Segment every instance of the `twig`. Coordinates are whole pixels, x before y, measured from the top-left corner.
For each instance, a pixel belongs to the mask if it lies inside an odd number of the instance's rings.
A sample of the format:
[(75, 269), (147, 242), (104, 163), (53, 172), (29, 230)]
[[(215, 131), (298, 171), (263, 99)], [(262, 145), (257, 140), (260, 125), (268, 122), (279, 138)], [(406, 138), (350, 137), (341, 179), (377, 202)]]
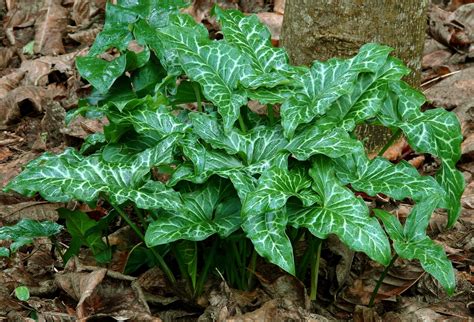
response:
[(426, 82), (421, 84), (421, 87), (423, 87), (434, 82), (438, 81), (438, 80), (446, 78), (450, 76), (458, 73), (462, 71), (460, 70), (456, 71), (454, 71), (447, 74), (436, 77)]

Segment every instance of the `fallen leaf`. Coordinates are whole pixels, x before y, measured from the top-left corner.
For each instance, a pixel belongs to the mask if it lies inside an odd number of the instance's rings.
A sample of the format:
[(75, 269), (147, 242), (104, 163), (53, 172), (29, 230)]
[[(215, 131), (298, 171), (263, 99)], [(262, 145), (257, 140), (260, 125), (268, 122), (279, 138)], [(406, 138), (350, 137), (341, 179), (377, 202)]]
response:
[(35, 1), (27, 0), (15, 0), (13, 5), (9, 6), (8, 11), (5, 17), (3, 22), (3, 26), (5, 29), (12, 28), (23, 28), (34, 25), (39, 10), (43, 4), (42, 0)]
[(286, 0), (275, 0), (274, 3), (273, 11), (282, 15), (283, 15), (285, 10), (285, 6)]
[(0, 99), (0, 124), (8, 125), (17, 122), (21, 116), (37, 113), (43, 113), (43, 106), (45, 95), (45, 91), (43, 88), (35, 86), (22, 86), (16, 88), (11, 91), (4, 97)]
[(14, 71), (0, 78), (0, 100), (4, 97), (11, 91), (15, 88), (19, 86), (20, 83), (24, 77), (26, 73), (25, 71), (17, 70)]
[(461, 6), (466, 5), (464, 4), (474, 3), (474, 0), (451, 0), (448, 9), (449, 11), (453, 11), (457, 9)]
[(0, 69), (6, 68), (8, 65), (11, 59), (15, 53), (15, 49), (12, 47), (3, 47), (1, 48), (0, 49)]
[(97, 27), (94, 28), (77, 31), (78, 32), (68, 34), (68, 38), (69, 37), (75, 41), (83, 45), (89, 46), (92, 45), (95, 40), (96, 37), (101, 30), (103, 28)]
[(463, 141), (461, 145), (462, 155), (465, 157), (471, 159), (469, 160), (474, 160), (474, 133), (470, 133), (467, 138)]
[(428, 100), (435, 106), (443, 107), (450, 110), (459, 106), (467, 105), (472, 106), (472, 93), (474, 93), (474, 67), (470, 67), (462, 70), (457, 73), (442, 80), (438, 83), (425, 91), (424, 92)]
[(11, 205), (0, 205), (0, 221), (5, 224), (12, 225), (16, 223), (21, 219), (26, 218), (40, 221), (47, 220), (53, 221), (57, 221), (59, 216), (56, 210), (65, 205), (61, 203), (50, 203), (43, 201), (38, 202), (34, 201), (30, 201), (28, 202), (24, 202)]
[(422, 166), (425, 160), (425, 156), (423, 155), (419, 155), (421, 156), (418, 156), (407, 161), (409, 162), (412, 166), (418, 169), (419, 168)]
[(40, 9), (40, 14), (35, 24), (35, 35), (34, 52), (43, 54), (44, 55), (54, 55), (63, 54), (65, 51), (62, 41), (62, 35), (67, 25), (67, 9), (61, 6), (61, 0), (45, 0), (44, 6)]
[(444, 44), (459, 51), (466, 52), (466, 53), (470, 51), (470, 45), (474, 40), (474, 4), (468, 4), (460, 7), (455, 11), (451, 13), (440, 8), (434, 5), (430, 6), (429, 17), (429, 31), (432, 37)]
[(391, 161), (396, 161), (400, 159), (403, 153), (407, 148), (409, 146), (406, 140), (402, 137), (393, 144), (384, 152), (383, 157)]
[(261, 22), (265, 24), (269, 29), (271, 33), (271, 37), (272, 43), (274, 46), (278, 46), (280, 38), (282, 25), (283, 21), (283, 15), (278, 13), (268, 12), (262, 12), (257, 14), (257, 15)]
[(88, 267), (82, 267), (78, 262), (77, 258), (74, 259), (75, 264), (68, 265), (64, 273), (55, 275), (55, 279), (58, 286), (70, 296), (78, 302), (76, 307), (77, 317), (83, 319), (95, 317), (99, 318), (112, 317), (118, 319), (129, 319), (143, 321), (161, 321), (151, 316), (149, 307), (144, 299), (141, 288), (136, 282), (136, 278), (128, 276), (102, 268)]
[(71, 16), (77, 26), (87, 25), (89, 22), (89, 18), (91, 13), (91, 9), (90, 0), (75, 0), (74, 3)]
[(433, 68), (433, 67), (442, 65), (447, 63), (452, 54), (450, 51), (446, 50), (438, 50), (422, 57), (422, 68)]
[(12, 151), (7, 147), (1, 146), (0, 147), (0, 162), (4, 163), (7, 159), (13, 155)]

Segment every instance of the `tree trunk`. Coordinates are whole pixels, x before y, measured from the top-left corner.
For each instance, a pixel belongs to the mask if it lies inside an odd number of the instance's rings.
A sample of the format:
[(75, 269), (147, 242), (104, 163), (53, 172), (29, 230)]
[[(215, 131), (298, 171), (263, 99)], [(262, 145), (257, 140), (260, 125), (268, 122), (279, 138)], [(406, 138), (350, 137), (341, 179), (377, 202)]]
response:
[[(287, 0), (284, 18), (281, 40), (282, 45), (287, 49), (292, 63), (298, 65), (310, 65), (313, 60), (326, 60), (333, 57), (349, 57), (354, 56), (362, 45), (369, 42), (375, 42), (388, 45), (395, 48), (393, 54), (404, 61), (413, 71), (405, 80), (413, 86), (419, 86), (420, 79), (421, 56), (423, 48), (426, 24), (426, 11), (428, 7), (429, 1), (397, 0), (384, 1), (378, 0), (335, 0), (329, 1), (307, 0)], [(391, 135), (390, 131), (372, 126), (368, 127), (364, 125), (357, 129), (358, 137), (369, 138), (367, 147), (370, 153), (384, 145)]]

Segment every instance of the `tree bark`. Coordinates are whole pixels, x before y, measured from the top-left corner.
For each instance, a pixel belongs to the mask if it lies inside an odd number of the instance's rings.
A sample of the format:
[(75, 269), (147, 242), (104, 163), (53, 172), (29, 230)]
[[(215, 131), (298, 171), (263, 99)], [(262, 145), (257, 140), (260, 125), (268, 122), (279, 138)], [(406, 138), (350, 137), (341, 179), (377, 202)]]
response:
[[(420, 82), (421, 56), (424, 42), (426, 23), (426, 15), (429, 0), (391, 0), (387, 1), (375, 0), (331, 0), (327, 1), (311, 0), (287, 0), (282, 30), (281, 43), (288, 51), (292, 63), (298, 65), (310, 65), (313, 60), (326, 60), (333, 57), (349, 57), (354, 56), (362, 45), (369, 42), (375, 42), (388, 45), (394, 48), (393, 55), (403, 60), (413, 71), (405, 80), (413, 86), (418, 87)], [(372, 126), (368, 127), (364, 125), (357, 130), (358, 136), (368, 138), (367, 148), (371, 152), (385, 144), (390, 136), (390, 132)]]

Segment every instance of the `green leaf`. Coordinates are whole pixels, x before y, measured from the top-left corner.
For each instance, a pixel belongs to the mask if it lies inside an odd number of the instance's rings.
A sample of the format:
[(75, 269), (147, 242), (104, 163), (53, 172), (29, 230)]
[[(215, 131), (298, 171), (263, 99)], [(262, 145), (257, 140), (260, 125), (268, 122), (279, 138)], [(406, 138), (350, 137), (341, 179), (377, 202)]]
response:
[(416, 202), (425, 198), (439, 200), (444, 193), (443, 189), (440, 186), (432, 177), (425, 176), (421, 176), (413, 166), (404, 161), (394, 165), (384, 158), (378, 157), (370, 161), (362, 148), (359, 151), (352, 154), (335, 159), (337, 177), (345, 184), (351, 184), (351, 187), (357, 191), (362, 191), (371, 196), (381, 193), (385, 194), (395, 199), (400, 200), (411, 196)]
[(295, 227), (305, 227), (309, 229), (312, 234), (322, 239), (326, 239), (329, 234), (335, 234), (347, 245), (354, 250), (366, 253), (369, 257), (378, 262), (387, 265), (391, 259), (389, 242), (382, 228), (376, 219), (369, 216), (369, 211), (363, 200), (354, 196), (353, 192), (342, 186), (341, 182), (334, 176), (334, 169), (327, 158), (320, 157), (316, 158), (309, 173), (313, 180), (313, 188), (321, 197), (321, 201), (318, 205), (289, 212), (289, 224)]
[(53, 222), (49, 221), (40, 221), (29, 219), (23, 219), (16, 224), (12, 226), (8, 226), (0, 227), (0, 240), (15, 240), (21, 237), (28, 238), (46, 237), (50, 237), (61, 232), (62, 226)]
[(14, 289), (15, 294), (16, 298), (21, 301), (28, 301), (30, 297), (30, 293), (28, 287), (26, 286), (19, 286)]
[(148, 47), (144, 46), (142, 50), (137, 52), (129, 50), (127, 51), (126, 56), (126, 70), (128, 71), (132, 71), (144, 66), (149, 60), (150, 58), (150, 51)]
[(96, 132), (86, 137), (83, 144), (82, 145), (80, 151), (80, 153), (84, 154), (92, 151), (93, 152), (92, 150), (97, 150), (100, 146), (105, 144), (106, 140), (104, 134), (100, 132)]
[(409, 260), (414, 259), (419, 260), (424, 270), (434, 277), (445, 289), (449, 295), (453, 295), (456, 285), (454, 270), (451, 262), (446, 255), (442, 246), (437, 244), (428, 237), (425, 237), (424, 239), (413, 241), (404, 242), (396, 241), (393, 242), (393, 246), (398, 255)]
[(250, 215), (256, 216), (256, 215), (270, 212), (278, 210), (284, 207), (288, 199), (293, 196), (302, 200), (305, 204), (310, 205), (314, 203), (316, 197), (307, 193), (307, 189), (311, 186), (311, 179), (300, 169), (290, 171), (289, 170), (273, 167), (263, 173), (259, 179), (257, 187), (247, 195), (242, 210), (242, 216), (245, 218)]
[(247, 99), (245, 93), (237, 88), (238, 82), (244, 82), (245, 78), (252, 74), (253, 72), (247, 59), (236, 49), (223, 42), (214, 42), (207, 45), (199, 46), (198, 48), (188, 47), (178, 47), (177, 49), (182, 66), (188, 76), (193, 80), (201, 84), (204, 96), (214, 104), (217, 108), (219, 113), (222, 117), (226, 133), (230, 131), (238, 117), (240, 112), (240, 107), (247, 103)]
[(131, 79), (135, 92), (140, 95), (153, 94), (154, 87), (166, 77), (166, 72), (163, 67), (153, 54), (149, 61), (143, 66), (133, 72)]
[(271, 34), (267, 27), (261, 23), (256, 15), (245, 16), (242, 12), (235, 10), (223, 10), (215, 5), (214, 10), (218, 20), (222, 25), (222, 30), (226, 42), (233, 45), (243, 52), (244, 55), (250, 58), (251, 65), (255, 73), (248, 78), (245, 85), (249, 88), (264, 87), (271, 87), (291, 82), (284, 74), (278, 71), (288, 69), (288, 57), (286, 51), (282, 48), (276, 48), (271, 45)]
[(126, 8), (117, 5), (113, 5), (109, 1), (106, 5), (106, 19), (103, 30), (98, 34), (91, 48), (88, 53), (88, 56), (93, 57), (106, 51), (111, 48), (117, 48), (121, 53), (127, 48), (128, 44), (133, 38), (131, 33), (128, 28), (128, 25), (132, 23), (136, 20), (136, 14)]
[(441, 167), (435, 177), (438, 183), (444, 188), (446, 192), (444, 200), (440, 207), (447, 209), (448, 215), (448, 222), (447, 226), (452, 227), (459, 217), (461, 210), (461, 198), (464, 191), (465, 185), (465, 180), (463, 174), (458, 170), (449, 162), (443, 160)]
[(397, 218), (393, 215), (388, 212), (385, 211), (380, 209), (373, 209), (375, 215), (380, 219), (381, 219), (389, 236), (392, 240), (403, 240), (405, 237), (404, 233), (404, 229)]
[(191, 16), (187, 15), (171, 14), (167, 23), (158, 27), (154, 27), (150, 21), (139, 20), (134, 29), (134, 35), (140, 43), (145, 43), (152, 48), (163, 66), (167, 70), (169, 74), (180, 74), (182, 70), (177, 49), (188, 49), (193, 51), (197, 50), (198, 43), (204, 44), (209, 42), (207, 29), (202, 24), (197, 24)]
[(9, 257), (10, 255), (10, 250), (8, 248), (4, 247), (0, 247), (0, 257)]
[(386, 126), (392, 126), (401, 128), (411, 146), (418, 152), (425, 153), (429, 153), (454, 164), (458, 161), (461, 155), (461, 151), (460, 147), (462, 140), (461, 128), (458, 120), (455, 114), (440, 108), (428, 110), (424, 113), (420, 111), (420, 107), (425, 101), (425, 97), (419, 92), (412, 88), (403, 81), (390, 83), (390, 87), (393, 92), (390, 99), (386, 100), (383, 108), (379, 115), (379, 120)]
[(376, 214), (383, 222), (393, 242), (393, 246), (397, 254), (401, 257), (410, 260), (415, 259), (419, 260), (424, 270), (436, 278), (451, 296), (456, 286), (454, 270), (441, 245), (435, 243), (430, 238), (426, 236), (426, 229), (429, 219), (434, 208), (433, 203), (423, 202), (416, 205), (412, 210), (408, 217), (404, 229), (398, 220), (391, 214), (378, 209), (374, 210)]
[(436, 199), (432, 200), (427, 199), (420, 202), (415, 205), (409, 215), (405, 223), (404, 228), (404, 232), (403, 234), (407, 240), (412, 241), (423, 239), (426, 235), (426, 230), (430, 219), (439, 202)]
[(101, 93), (104, 93), (108, 91), (116, 79), (124, 73), (126, 65), (126, 55), (121, 55), (121, 56), (109, 62), (109, 61), (94, 57), (78, 57), (76, 60), (76, 66), (80, 74), (84, 78)]
[(188, 137), (180, 141), (184, 154), (191, 164), (185, 163), (176, 169), (168, 183), (169, 186), (174, 186), (179, 180), (188, 180), (197, 183), (202, 183), (209, 177), (214, 174), (225, 177), (237, 170), (245, 168), (244, 167), (243, 163), (236, 157), (227, 154), (221, 151), (217, 150), (208, 149), (195, 138)]
[(259, 173), (273, 165), (282, 167), (286, 165), (288, 154), (284, 151), (287, 141), (283, 136), (282, 127), (276, 126), (272, 129), (263, 126), (255, 127), (246, 134), (242, 134), (239, 130), (235, 129), (230, 130), (227, 134), (224, 131), (223, 127), (217, 118), (213, 116), (200, 113), (192, 113), (189, 115), (192, 122), (194, 133), (206, 142), (216, 149), (223, 149), (230, 154), (236, 154), (243, 158), (247, 166), (247, 171), (254, 173)]
[(236, 198), (229, 198), (224, 201), (223, 197), (227, 194), (230, 186), (229, 181), (220, 180), (211, 180), (200, 190), (188, 193), (182, 195), (184, 205), (182, 211), (176, 212), (168, 212), (161, 214), (154, 222), (149, 225), (145, 237), (146, 243), (150, 247), (167, 243), (182, 239), (196, 241), (203, 240), (216, 233), (222, 237), (226, 237), (239, 228), (241, 220), (240, 217), (240, 201)]
[(108, 194), (113, 203), (119, 205), (129, 200), (134, 202), (143, 209), (163, 208), (170, 209), (177, 209), (180, 205), (179, 193), (165, 187), (163, 183), (151, 181), (147, 178), (151, 166), (168, 163), (171, 159), (173, 141), (166, 140), (163, 144), (158, 144), (155, 148), (148, 149), (137, 155), (134, 161), (128, 164), (105, 163), (97, 154), (87, 157), (80, 156), (76, 151), (69, 149), (57, 156), (47, 153), (28, 164), (24, 171), (7, 185), (6, 189), (16, 191), (25, 195), (34, 195), (37, 191), (47, 200), (55, 202), (64, 202), (75, 199), (90, 203), (95, 203), (100, 193)]
[[(62, 208), (58, 210), (61, 217), (66, 220), (66, 227), (69, 233), (74, 240), (73, 244), (75, 244), (74, 250), (78, 250), (80, 245), (84, 245), (91, 249), (97, 261), (103, 263), (110, 261), (112, 255), (110, 249), (102, 239), (102, 233), (99, 231), (92, 231), (93, 229), (98, 223), (92, 219), (88, 217), (88, 215), (80, 211), (72, 211)], [(68, 250), (64, 257), (65, 262), (69, 260), (71, 256), (75, 254)]]
[[(126, 113), (126, 117), (134, 127), (137, 133), (151, 137), (155, 139), (161, 139), (172, 134), (184, 134), (190, 126), (181, 121), (173, 114), (171, 109), (162, 105), (157, 108), (144, 107), (146, 108), (135, 109)], [(150, 105), (154, 103), (150, 103)]]
[(8, 226), (0, 227), (0, 240), (11, 240), (10, 250), (4, 248), (2, 251), (2, 256), (10, 256), (10, 252), (16, 252), (20, 247), (33, 243), (34, 238), (46, 237), (50, 237), (61, 232), (62, 226), (56, 223), (49, 221), (40, 221), (29, 219), (23, 219), (13, 226)]
[(359, 54), (353, 58), (345, 60), (335, 59), (331, 59), (325, 62), (315, 61), (308, 72), (296, 78), (296, 81), (301, 84), (301, 90), (293, 94), (281, 107), (282, 124), (285, 130), (285, 135), (290, 138), (293, 136), (294, 132), (299, 125), (311, 122), (316, 116), (324, 114), (334, 102), (342, 96), (348, 94), (352, 91), (357, 76), (362, 72), (375, 72), (383, 66), (391, 49), (385, 46), (378, 46), (373, 44), (369, 44), (361, 48)]
[(181, 240), (174, 244), (176, 251), (176, 256), (179, 262), (181, 262), (186, 268), (187, 273), (190, 277), (193, 288), (196, 288), (197, 273), (198, 255), (197, 244), (198, 243), (186, 240)]
[(358, 141), (351, 138), (345, 130), (335, 127), (326, 128), (316, 125), (311, 125), (296, 134), (290, 141), (286, 148), (292, 153), (295, 158), (302, 161), (307, 159), (316, 154), (322, 154), (334, 158), (340, 157), (344, 155), (351, 154), (358, 150), (360, 145)]
[(245, 215), (243, 220), (242, 227), (248, 237), (252, 242), (258, 254), (289, 273), (295, 276), (295, 266), (292, 245), (286, 233), (286, 228), (288, 221), (288, 215), (285, 208), (275, 211), (264, 213), (250, 212)]
[(248, 90), (247, 93), (248, 97), (253, 100), (256, 100), (263, 104), (280, 104), (284, 102), (290, 98), (294, 94), (295, 90), (292, 86), (278, 86), (273, 88), (259, 88), (256, 90)]
[(139, 0), (141, 1), (133, 0), (119, 0), (117, 4), (134, 12), (139, 15), (143, 18), (153, 19), (153, 16), (162, 14), (163, 13), (170, 13), (178, 11), (178, 9), (183, 8), (189, 5), (189, 2), (184, 0)]

